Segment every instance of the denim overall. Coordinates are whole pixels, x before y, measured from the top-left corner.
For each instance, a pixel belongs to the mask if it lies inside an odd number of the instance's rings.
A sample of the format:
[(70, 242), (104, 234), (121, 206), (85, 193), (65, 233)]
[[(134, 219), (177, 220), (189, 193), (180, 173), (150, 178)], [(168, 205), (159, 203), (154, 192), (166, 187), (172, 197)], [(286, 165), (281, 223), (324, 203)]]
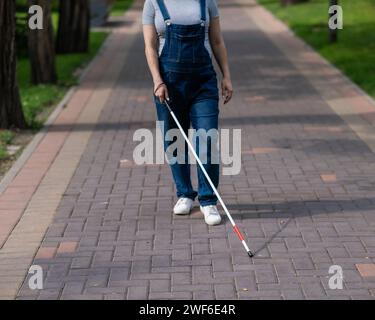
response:
[[(201, 18), (201, 23), (190, 25), (180, 25), (172, 23), (166, 7), (163, 0), (157, 0), (158, 4), (166, 25), (165, 43), (159, 58), (159, 64), (161, 75), (168, 89), (171, 107), (187, 135), (190, 124), (195, 130), (202, 129), (207, 131), (211, 129), (218, 129), (219, 102), (219, 96), (216, 73), (213, 67), (211, 58), (205, 46), (206, 0), (200, 0)], [(186, 160), (170, 165), (177, 191), (177, 196), (195, 199), (197, 195), (201, 206), (216, 205), (217, 198), (199, 166), (197, 166), (198, 182), (198, 193), (193, 189), (190, 174), (190, 166), (188, 162), (188, 148), (185, 143), (185, 155), (174, 155), (179, 159)], [(196, 141), (196, 152), (200, 156), (199, 147), (204, 150), (206, 160), (204, 166), (213, 183), (217, 188), (219, 180), (219, 163), (211, 164), (211, 139), (207, 138), (207, 145), (203, 145), (202, 140)], [(165, 152), (172, 142), (165, 135), (168, 130), (177, 128), (166, 106), (160, 103), (159, 98), (154, 96), (159, 121), (164, 121), (164, 148)], [(182, 135), (177, 139), (183, 139)]]

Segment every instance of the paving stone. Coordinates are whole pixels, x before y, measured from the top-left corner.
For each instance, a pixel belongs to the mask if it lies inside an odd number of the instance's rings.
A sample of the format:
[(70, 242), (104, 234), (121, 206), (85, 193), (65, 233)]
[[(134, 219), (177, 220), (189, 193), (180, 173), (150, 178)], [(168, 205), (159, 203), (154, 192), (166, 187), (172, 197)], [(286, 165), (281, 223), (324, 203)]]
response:
[(161, 279), (159, 280), (150, 280), (150, 292), (169, 292), (170, 290), (170, 280), (166, 279)]
[(360, 274), (363, 278), (375, 277), (375, 264), (356, 264), (356, 266)]
[(236, 298), (237, 296), (233, 285), (229, 284), (218, 284), (214, 286), (216, 299), (227, 299)]
[(185, 272), (183, 273), (176, 273), (172, 274), (172, 285), (182, 285), (191, 284), (192, 280), (192, 278), (190, 272)]
[(132, 300), (143, 300), (148, 298), (148, 287), (146, 286), (139, 286), (135, 287), (130, 287), (128, 288), (128, 292), (127, 299)]

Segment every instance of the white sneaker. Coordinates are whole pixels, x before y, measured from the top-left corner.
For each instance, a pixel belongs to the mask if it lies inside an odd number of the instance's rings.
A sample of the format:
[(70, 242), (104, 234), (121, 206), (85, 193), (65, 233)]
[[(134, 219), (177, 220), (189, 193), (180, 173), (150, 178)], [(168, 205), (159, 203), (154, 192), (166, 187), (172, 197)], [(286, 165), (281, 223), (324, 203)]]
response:
[(203, 214), (204, 214), (205, 222), (209, 225), (215, 225), (220, 224), (221, 220), (222, 220), (217, 208), (216, 205), (209, 205), (207, 206), (200, 206), (200, 209)]
[(179, 198), (179, 199), (173, 209), (174, 214), (179, 215), (189, 214), (191, 210), (193, 207), (193, 200), (189, 198)]

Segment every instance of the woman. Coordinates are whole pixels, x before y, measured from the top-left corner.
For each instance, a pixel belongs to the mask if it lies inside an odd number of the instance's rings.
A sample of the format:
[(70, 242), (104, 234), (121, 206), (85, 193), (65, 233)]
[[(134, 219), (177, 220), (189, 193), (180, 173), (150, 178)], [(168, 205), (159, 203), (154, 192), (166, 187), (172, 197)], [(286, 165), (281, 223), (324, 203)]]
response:
[[(163, 121), (165, 134), (168, 130), (177, 128), (164, 102), (168, 101), (186, 133), (192, 124), (194, 130), (202, 129), (207, 132), (212, 129), (218, 129), (219, 97), (216, 74), (212, 64), (212, 53), (216, 59), (223, 75), (221, 87), (224, 104), (229, 102), (233, 93), (226, 49), (221, 32), (218, 7), (215, 0), (173, 0), (145, 0), (143, 12), (143, 29), (145, 44), (145, 53), (154, 84), (154, 97), (159, 121)], [(188, 158), (188, 150), (185, 145), (184, 160), (171, 165), (172, 174), (176, 185), (178, 200), (173, 210), (174, 214), (189, 214), (197, 194), (202, 212), (208, 225), (215, 225), (221, 223), (221, 217), (216, 206), (217, 198), (200, 168), (198, 166), (198, 193), (192, 188)], [(213, 156), (210, 145), (211, 141), (209, 138), (206, 145), (197, 146), (197, 154), (201, 155), (202, 148), (207, 160), (204, 166), (216, 188), (219, 181), (219, 164), (212, 161)], [(164, 135), (164, 148), (166, 152), (172, 142)]]

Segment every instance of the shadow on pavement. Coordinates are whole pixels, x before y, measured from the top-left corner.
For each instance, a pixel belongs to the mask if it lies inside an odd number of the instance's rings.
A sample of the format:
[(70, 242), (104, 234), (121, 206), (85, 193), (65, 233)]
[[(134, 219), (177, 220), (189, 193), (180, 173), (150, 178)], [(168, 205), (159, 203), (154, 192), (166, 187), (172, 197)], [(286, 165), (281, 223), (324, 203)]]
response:
[[(261, 203), (241, 204), (226, 204), (234, 219), (238, 219), (239, 217), (243, 220), (258, 218), (270, 218), (275, 219), (279, 218), (283, 220), (283, 224), (279, 224), (279, 229), (268, 237), (266, 239), (262, 245), (253, 250), (254, 254), (256, 255), (268, 247), (270, 243), (281, 234), (294, 218), (306, 216), (311, 216), (321, 214), (329, 214), (341, 212), (355, 212), (372, 211), (375, 215), (375, 198), (360, 198), (352, 200), (314, 200), (281, 202), (274, 204)], [(373, 192), (375, 189), (375, 182), (372, 190)]]
[[(345, 199), (329, 200), (312, 200), (290, 201), (275, 203), (274, 204), (268, 203), (233, 204), (226, 204), (229, 210), (233, 211), (233, 216), (241, 217), (242, 219), (261, 218), (276, 218), (278, 217), (283, 218), (288, 217), (311, 216), (315, 214), (326, 214), (353, 211), (368, 211), (375, 210), (375, 198), (360, 198), (356, 199), (350, 200)], [(373, 189), (375, 192), (375, 184)]]

